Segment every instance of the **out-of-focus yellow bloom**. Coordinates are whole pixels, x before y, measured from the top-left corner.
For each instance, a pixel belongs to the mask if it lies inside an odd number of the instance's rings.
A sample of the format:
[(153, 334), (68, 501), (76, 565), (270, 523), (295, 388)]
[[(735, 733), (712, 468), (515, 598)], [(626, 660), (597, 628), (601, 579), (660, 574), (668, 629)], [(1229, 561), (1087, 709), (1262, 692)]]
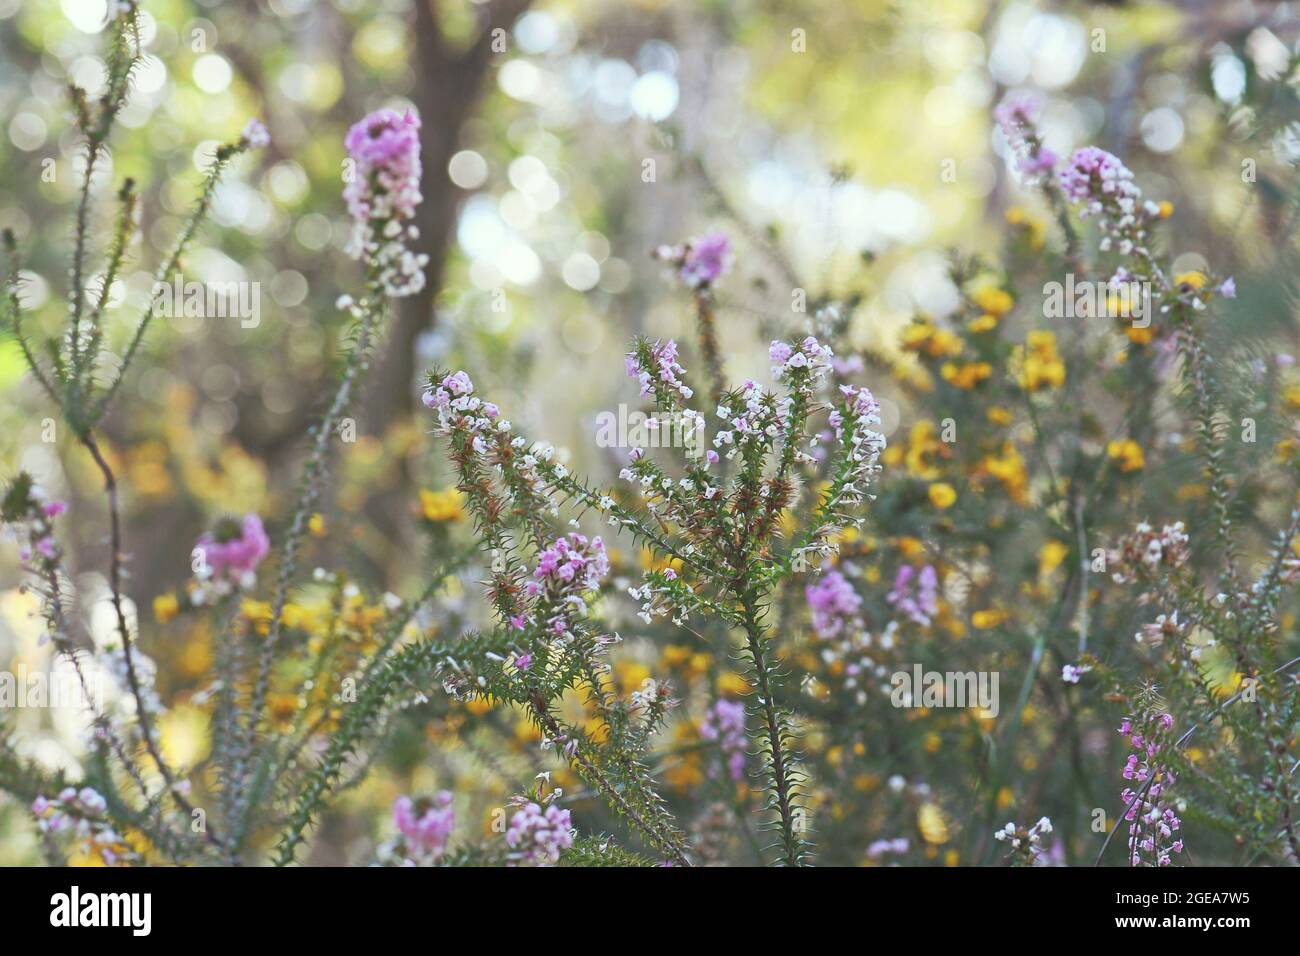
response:
[(1018, 504), (1027, 503), (1027, 476), (1024, 459), (1010, 441), (1005, 441), (1000, 455), (987, 455), (982, 462), (982, 470), (1000, 482), (1011, 499)]
[(1163, 200), (1158, 203), (1160, 218), (1167, 219), (1172, 215), (1175, 209), (1175, 205), (1171, 201)]
[(1039, 555), (1039, 572), (1043, 577), (1052, 573), (1062, 562), (1069, 552), (1069, 547), (1064, 543), (1050, 539), (1041, 547)]
[(719, 693), (729, 694), (740, 696), (747, 694), (751, 689), (748, 681), (740, 675), (729, 671), (720, 674), (716, 681), (716, 687)]
[(1204, 287), (1207, 280), (1205, 275), (1198, 271), (1190, 271), (1178, 274), (1174, 278), (1174, 285), (1185, 291), (1197, 291)]
[(326, 526), (324, 518), (321, 514), (317, 513), (311, 516), (308, 523), (308, 528), (311, 534), (316, 537), (323, 537), (326, 532)]
[(241, 603), (241, 613), (249, 622), (253, 623), (258, 633), (263, 635), (268, 634), (269, 624), (272, 618), (272, 607), (270, 603), (245, 598)]
[(924, 543), (915, 537), (907, 536), (897, 538), (896, 545), (902, 557), (909, 560), (923, 556), (926, 552)]
[(1014, 418), (1011, 411), (1001, 406), (991, 406), (986, 413), (986, 417), (990, 423), (1004, 427), (1009, 425), (1013, 422)]
[(930, 485), (928, 491), (929, 500), (933, 506), (941, 510), (949, 508), (956, 501), (957, 493), (950, 484), (939, 482)]
[(1144, 328), (1129, 325), (1125, 327), (1125, 334), (1133, 343), (1141, 345), (1150, 344), (1156, 338), (1156, 329), (1154, 325), (1149, 325)]
[(179, 613), (180, 607), (179, 602), (175, 595), (171, 593), (156, 596), (153, 600), (153, 611), (155, 619), (160, 623), (166, 623), (175, 618)]
[(286, 728), (292, 725), (293, 719), (297, 713), (299, 705), (299, 699), (296, 694), (286, 693), (276, 693), (268, 696), (267, 701), (267, 708), (269, 716), (274, 723)]
[(640, 565), (644, 571), (661, 571), (671, 568), (679, 573), (684, 565), (679, 559), (670, 557), (663, 558), (657, 557), (653, 551), (646, 546), (640, 549)]
[(206, 757), (210, 746), (209, 715), (195, 706), (182, 705), (167, 711), (158, 718), (159, 743), (164, 759), (173, 765), (190, 766)]
[(986, 286), (975, 291), (971, 298), (974, 303), (986, 313), (999, 317), (1003, 316), (1013, 308), (1015, 303), (1013, 298), (1007, 291), (991, 286)]
[(650, 668), (640, 661), (620, 660), (614, 664), (614, 675), (621, 690), (625, 693), (638, 689), (646, 680), (652, 676)]
[(972, 624), (976, 629), (986, 630), (997, 626), (1005, 621), (1007, 617), (1006, 612), (1000, 609), (990, 608), (974, 612), (972, 616)]
[(1125, 439), (1108, 442), (1107, 451), (1109, 457), (1118, 461), (1120, 471), (1126, 473), (1141, 470), (1145, 463), (1143, 450), (1134, 439)]
[(941, 844), (947, 842), (949, 835), (948, 826), (943, 813), (937, 804), (928, 802), (921, 805), (918, 811), (917, 820), (917, 826), (926, 842), (933, 844)]
[(991, 377), (992, 373), (992, 365), (987, 362), (980, 361), (959, 364), (952, 362), (945, 363), (941, 368), (941, 375), (945, 381), (957, 388), (970, 390)]
[(1033, 330), (1028, 333), (1025, 345), (1016, 349), (1012, 357), (1012, 367), (1022, 388), (1032, 391), (1061, 387), (1065, 383), (1066, 373), (1065, 364), (1058, 353), (1055, 334), (1048, 330)]
[(940, 477), (940, 472), (935, 462), (936, 457), (947, 457), (949, 453), (947, 446), (939, 438), (935, 424), (927, 419), (921, 419), (914, 424), (910, 430), (903, 457), (908, 473), (923, 480), (931, 481)]
[(429, 521), (438, 522), (458, 521), (464, 518), (464, 495), (458, 489), (449, 488), (444, 490), (434, 491), (423, 489), (419, 491), (422, 516)]
[(969, 321), (966, 326), (969, 331), (973, 333), (982, 333), (992, 331), (998, 327), (998, 317), (991, 314), (985, 313)]
[(901, 344), (903, 349), (931, 358), (941, 358), (955, 356), (962, 351), (962, 340), (954, 333), (949, 330), (939, 328), (924, 319), (913, 323), (903, 330)]
[(1007, 209), (1005, 217), (1008, 224), (1023, 228), (1028, 234), (1031, 245), (1035, 248), (1040, 248), (1044, 245), (1046, 237), (1046, 225), (1041, 219), (1028, 213), (1022, 206), (1012, 206)]

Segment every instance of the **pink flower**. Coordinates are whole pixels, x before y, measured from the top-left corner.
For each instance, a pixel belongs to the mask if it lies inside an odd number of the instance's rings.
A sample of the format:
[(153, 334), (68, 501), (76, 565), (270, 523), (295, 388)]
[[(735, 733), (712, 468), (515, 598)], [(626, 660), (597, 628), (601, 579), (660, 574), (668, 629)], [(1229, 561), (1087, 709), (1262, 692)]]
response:
[(687, 246), (683, 257), (679, 275), (684, 282), (693, 288), (702, 288), (712, 285), (730, 266), (733, 259), (728, 236), (718, 230), (705, 236), (691, 241)]
[(225, 574), (237, 576), (253, 572), (269, 552), (270, 544), (259, 515), (249, 513), (240, 522), (235, 519), (223, 519), (213, 531), (205, 533), (196, 544), (196, 549), (202, 552), (203, 561), (214, 578)]
[[(937, 573), (932, 566), (926, 565), (917, 576), (914, 568), (908, 565), (902, 565), (898, 570), (893, 588), (886, 597), (888, 603), (920, 626), (928, 626), (938, 611), (937, 597), (938, 591)], [(915, 586), (913, 582), (914, 575), (917, 579)]]
[(365, 258), (378, 267), (380, 283), (388, 294), (400, 297), (418, 292), (424, 286), (427, 255), (411, 253), (406, 242), (417, 237), (409, 223), (421, 201), (420, 120), (410, 111), (400, 115), (392, 110), (378, 110), (352, 126), (345, 139), (345, 145), (354, 166), (344, 191), (344, 199), (355, 222), (353, 236), (347, 251), (355, 258)]
[(736, 781), (743, 779), (745, 770), (745, 755), (747, 744), (744, 707), (742, 703), (720, 699), (710, 709), (700, 727), (701, 738), (718, 742), (729, 776)]
[(857, 620), (862, 604), (862, 599), (838, 570), (830, 569), (824, 571), (819, 579), (805, 588), (805, 596), (812, 614), (813, 627), (821, 638), (834, 638)]
[(1137, 196), (1138, 190), (1131, 182), (1133, 175), (1116, 156), (1093, 145), (1075, 150), (1066, 166), (1059, 174), (1059, 181), (1067, 197), (1073, 202), (1078, 203), (1090, 199), (1096, 200), (1103, 196)]
[(443, 854), (455, 824), (455, 814), (452, 806), (453, 796), (449, 791), (442, 790), (431, 800), (423, 798), (414, 800), (407, 796), (399, 797), (394, 805), (393, 812), (394, 824), (402, 836), (409, 856), (418, 859), (433, 860)]
[(557, 863), (562, 850), (573, 847), (573, 834), (570, 812), (552, 804), (543, 809), (537, 802), (526, 802), (511, 818), (505, 837), (508, 846), (518, 851), (522, 860), (527, 863), (542, 866)]

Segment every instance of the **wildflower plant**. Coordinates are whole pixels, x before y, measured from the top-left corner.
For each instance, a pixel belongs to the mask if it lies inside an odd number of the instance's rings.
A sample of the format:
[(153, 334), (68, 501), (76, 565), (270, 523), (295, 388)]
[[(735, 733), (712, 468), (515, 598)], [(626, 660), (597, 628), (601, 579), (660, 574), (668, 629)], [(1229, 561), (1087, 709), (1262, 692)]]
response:
[[(336, 300), (350, 331), (335, 382), (307, 439), (295, 492), (278, 512), (228, 500), (198, 538), (166, 545), (190, 570), (183, 584), (153, 597), (153, 628), (127, 597), (131, 551), (105, 418), (135, 367), (158, 310), (132, 316), (120, 350), (109, 331), (127, 310), (110, 292), (136, 250), (142, 203), (131, 179), (117, 187), (108, 239), (97, 249), (98, 176), (142, 58), (137, 4), (112, 4), (103, 93), (68, 92), (84, 158), (73, 226), (66, 314), (51, 336), (24, 307), (21, 249), (7, 232), (3, 316), (35, 381), (103, 482), (111, 638), (97, 644), (81, 610), (92, 601), (70, 559), (72, 510), (22, 471), (7, 480), (0, 509), (55, 654), (70, 668), (87, 709), (86, 759), (57, 773), (35, 759), (0, 711), (0, 787), (23, 803), (47, 860), (92, 857), (106, 864), (304, 862), (322, 816), (389, 756), (428, 771), (407, 792), (387, 793), (357, 861), (387, 866), (805, 864), (1189, 865), (1201, 852), (1242, 862), (1300, 863), (1294, 584), (1300, 581), (1300, 444), (1293, 421), (1300, 397), (1293, 361), (1262, 359), (1220, 327), (1238, 292), (1234, 276), (1177, 268), (1167, 251), (1173, 208), (1118, 156), (1091, 145), (1059, 155), (1046, 145), (1035, 99), (1014, 94), (994, 112), (1022, 203), (1007, 212), (1002, 248), (949, 256), (952, 310), (862, 332), (863, 293), (828, 285), (802, 308), (760, 320), (766, 355), (732, 340), (740, 273), (775, 265), (754, 287), (808, 295), (771, 231), (761, 236), (715, 195), (734, 226), (655, 250), (683, 307), (687, 332), (641, 334), (607, 376), (645, 409), (648, 447), (631, 447), (608, 484), (576, 474), (571, 453), (525, 431), (497, 395), (492, 363), (446, 359), (421, 379), (420, 425), (451, 486), (412, 494), (409, 511), (431, 546), (414, 564), (415, 594), (389, 593), (328, 549), (331, 461), (395, 302), (425, 292), (429, 262), (420, 240), (421, 117), (406, 109), (376, 109), (347, 130), (339, 208), (347, 211), (355, 273)], [(155, 660), (180, 622), (212, 634), (212, 660), (189, 704), (210, 722), (211, 752), (183, 763), (162, 744), (175, 702)], [(155, 272), (160, 283), (178, 271), (212, 211), (217, 188), (272, 137), (256, 119), (212, 154), (191, 212)], [(494, 801), (483, 833), (469, 793), (490, 778)], [(473, 751), (476, 781), (448, 754)]]

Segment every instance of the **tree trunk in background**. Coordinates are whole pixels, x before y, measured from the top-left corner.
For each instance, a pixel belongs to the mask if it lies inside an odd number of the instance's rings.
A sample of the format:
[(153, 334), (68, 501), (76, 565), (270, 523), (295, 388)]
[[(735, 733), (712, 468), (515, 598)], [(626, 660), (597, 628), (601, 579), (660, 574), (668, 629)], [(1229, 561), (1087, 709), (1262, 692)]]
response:
[(449, 48), (437, 22), (436, 0), (415, 0), (415, 60), (416, 86), (411, 95), (421, 117), (422, 187), (424, 198), (415, 221), (420, 233), (414, 251), (428, 255), (425, 287), (420, 293), (399, 301), (384, 355), (374, 372), (366, 414), (376, 431), (412, 410), (414, 398), (415, 344), (420, 334), (433, 326), (435, 301), (442, 283), (461, 193), (448, 178), (446, 166), (458, 147), (461, 130), (482, 94), (485, 77), (494, 54), (492, 48), (494, 30), (508, 29), (529, 5), (529, 0), (497, 0), (487, 7), (484, 26), (476, 42), (461, 52)]

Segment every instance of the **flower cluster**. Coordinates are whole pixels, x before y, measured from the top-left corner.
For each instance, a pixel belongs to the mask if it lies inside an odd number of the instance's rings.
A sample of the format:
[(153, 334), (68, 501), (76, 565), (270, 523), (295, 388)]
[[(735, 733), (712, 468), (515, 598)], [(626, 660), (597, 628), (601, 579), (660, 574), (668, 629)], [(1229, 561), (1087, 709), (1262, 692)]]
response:
[(839, 636), (848, 628), (860, 625), (859, 617), (863, 600), (838, 569), (826, 568), (817, 581), (806, 586), (805, 595), (812, 617), (813, 627), (820, 637), (830, 639)]
[(734, 260), (728, 236), (721, 231), (714, 231), (680, 246), (660, 246), (655, 253), (656, 257), (677, 267), (680, 280), (691, 289), (702, 290), (710, 288), (731, 266)]
[[(200, 582), (211, 582), (213, 590), (218, 597), (230, 594), (232, 585), (247, 590), (256, 585), (256, 569), (270, 551), (270, 542), (260, 517), (256, 514), (248, 514), (241, 519), (227, 518), (220, 520), (212, 530), (203, 534), (193, 548), (195, 578)], [(205, 603), (205, 594), (197, 590), (190, 598), (197, 606)]]
[(1133, 749), (1127, 758), (1122, 775), (1138, 787), (1126, 786), (1120, 794), (1125, 806), (1124, 819), (1128, 824), (1128, 848), (1130, 865), (1135, 866), (1148, 865), (1165, 866), (1172, 864), (1172, 854), (1184, 850), (1180, 831), (1181, 821), (1170, 804), (1168, 791), (1176, 781), (1162, 754), (1169, 748), (1174, 721), (1170, 713), (1147, 709), (1134, 716), (1123, 720), (1117, 731)]
[(398, 798), (393, 805), (393, 823), (398, 832), (398, 838), (381, 846), (376, 853), (380, 861), (390, 865), (414, 866), (435, 864), (444, 854), (455, 824), (455, 816), (452, 793), (443, 789), (432, 798), (413, 799), (405, 795)]
[(1124, 537), (1117, 548), (1109, 551), (1107, 557), (1112, 573), (1112, 579), (1118, 583), (1124, 583), (1139, 576), (1151, 577), (1158, 572), (1168, 573), (1181, 567), (1188, 559), (1188, 538), (1182, 521), (1170, 525), (1166, 525), (1158, 532), (1146, 522), (1139, 523), (1132, 532)]
[[(587, 609), (585, 595), (598, 590), (609, 572), (610, 564), (604, 544), (599, 535), (589, 539), (584, 535), (574, 532), (557, 540), (538, 555), (538, 563), (526, 588), (529, 598), (541, 598), (536, 607), (547, 615), (544, 624), (548, 631), (562, 637), (569, 633), (571, 613), (585, 616)], [(521, 628), (524, 621), (517, 619), (512, 623)]]
[(407, 244), (419, 236), (411, 221), (422, 198), (420, 191), (420, 120), (409, 110), (403, 115), (388, 109), (375, 111), (351, 127), (344, 141), (353, 167), (343, 195), (355, 225), (348, 252), (356, 258), (365, 258), (377, 274), (377, 280), (388, 296), (399, 297), (415, 294), (424, 287), (427, 255), (413, 253)]
[(938, 576), (934, 566), (927, 564), (918, 571), (911, 565), (901, 565), (896, 574), (893, 589), (887, 594), (887, 600), (894, 609), (922, 627), (927, 627), (938, 613)]
[(1011, 850), (1010, 858), (1015, 866), (1036, 866), (1044, 864), (1042, 837), (1054, 831), (1049, 817), (1042, 817), (1030, 828), (1021, 827), (1013, 822), (1008, 822), (1006, 826), (994, 832), (994, 838), (1000, 842), (1007, 843)]
[(660, 390), (666, 388), (684, 400), (688, 400), (694, 395), (693, 390), (682, 382), (680, 376), (685, 375), (685, 370), (678, 362), (678, 345), (671, 339), (665, 342), (656, 341), (653, 345), (646, 343), (625, 355), (625, 369), (629, 377), (637, 378), (640, 384), (642, 396), (658, 395)]
[(734, 781), (743, 780), (745, 771), (745, 754), (747, 743), (745, 728), (745, 710), (742, 703), (720, 698), (709, 710), (700, 727), (700, 734), (703, 739), (717, 743), (719, 747), (730, 777)]
[[(570, 812), (557, 806), (552, 799), (546, 800), (545, 807), (535, 801), (515, 797), (516, 811), (510, 819), (505, 835), (506, 842), (513, 852), (511, 862), (537, 866), (553, 865), (559, 861), (561, 852), (574, 846), (574, 835)], [(553, 791), (547, 797), (554, 798), (559, 791)]]
[(995, 117), (1009, 146), (1018, 158), (1017, 164), (1020, 171), (1031, 178), (1051, 173), (1059, 159), (1052, 150), (1043, 145), (1034, 128), (1040, 111), (1040, 104), (1037, 99), (1025, 96), (1008, 98), (995, 109)]
[(66, 503), (49, 499), (41, 487), (33, 482), (30, 475), (23, 471), (11, 482), (0, 505), (0, 516), (9, 531), (22, 537), (19, 553), (21, 561), (33, 564), (33, 570), (47, 572), (56, 566), (61, 556), (61, 549), (54, 535), (54, 519), (66, 511)]
[(769, 350), (773, 376), (786, 383), (793, 382), (802, 370), (807, 370), (813, 384), (823, 382), (832, 368), (833, 351), (812, 336), (808, 336), (798, 343), (793, 344), (777, 340), (770, 343)]
[(38, 796), (30, 806), (41, 832), (52, 835), (70, 835), (78, 841), (81, 853), (93, 855), (106, 866), (129, 865), (139, 861), (139, 855), (115, 829), (107, 818), (107, 802), (101, 794), (89, 787), (66, 787), (55, 797)]

